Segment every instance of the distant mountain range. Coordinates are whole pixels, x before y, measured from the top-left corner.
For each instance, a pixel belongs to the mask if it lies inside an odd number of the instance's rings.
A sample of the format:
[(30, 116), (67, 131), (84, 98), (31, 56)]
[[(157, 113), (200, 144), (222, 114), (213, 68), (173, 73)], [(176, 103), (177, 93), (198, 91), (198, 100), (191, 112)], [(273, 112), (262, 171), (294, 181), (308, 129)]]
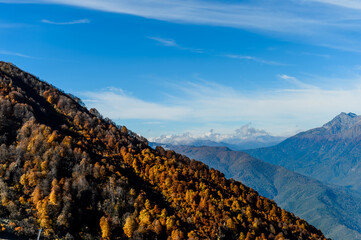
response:
[(324, 231), (326, 236), (336, 240), (353, 239), (361, 239), (361, 198), (359, 194), (340, 187), (326, 185), (316, 180), (293, 172), (281, 167), (271, 164), (266, 163), (243, 152), (233, 151), (225, 147), (201, 147), (179, 146), (167, 146), (167, 147), (187, 156), (201, 161), (212, 167), (225, 173), (226, 177), (241, 181), (253, 188), (261, 194), (275, 200), (279, 205), (305, 219)]
[(341, 113), (332, 120), (321, 127), (302, 132), (294, 136), (287, 139), (275, 146), (265, 148), (246, 150), (249, 154), (264, 161), (285, 167), (290, 170), (309, 176), (322, 181), (350, 188), (361, 193), (361, 117), (353, 113)]
[(244, 125), (230, 134), (225, 134), (217, 133), (212, 130), (206, 133), (199, 135), (194, 135), (190, 133), (186, 133), (175, 135), (164, 135), (159, 137), (149, 138), (149, 141), (155, 143), (156, 145), (167, 144), (176, 146), (177, 145), (200, 146), (225, 146), (233, 150), (240, 150), (258, 148), (271, 146), (275, 145), (279, 143), (285, 139), (285, 137), (273, 136), (263, 130), (253, 128), (248, 125)]
[(326, 232), (328, 237), (335, 239), (360, 239), (361, 227), (361, 128), (361, 117), (353, 113), (342, 113), (321, 127), (302, 132), (281, 142), (275, 146), (244, 150), (248, 153), (232, 151), (225, 147), (164, 146), (170, 149), (173, 149), (192, 158), (200, 160), (211, 166), (224, 172), (228, 177), (240, 180), (258, 191), (263, 195), (273, 199), (283, 207), (298, 214)]

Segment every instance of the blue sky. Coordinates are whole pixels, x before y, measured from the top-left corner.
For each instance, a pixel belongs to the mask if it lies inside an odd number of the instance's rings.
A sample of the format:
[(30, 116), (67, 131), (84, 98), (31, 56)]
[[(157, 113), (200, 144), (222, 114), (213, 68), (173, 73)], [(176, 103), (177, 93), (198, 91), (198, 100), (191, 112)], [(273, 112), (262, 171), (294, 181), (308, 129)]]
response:
[(266, 0), (252, 1), (144, 0), (0, 0), (0, 60), (11, 62), (62, 89), (81, 97), (88, 107), (95, 107), (104, 115), (146, 137), (154, 137), (165, 134), (180, 134), (186, 132), (202, 134), (212, 129), (221, 133), (229, 133), (247, 124), (275, 135), (289, 135), (298, 131), (320, 126), (341, 112), (361, 113), (361, 2), (354, 0)]

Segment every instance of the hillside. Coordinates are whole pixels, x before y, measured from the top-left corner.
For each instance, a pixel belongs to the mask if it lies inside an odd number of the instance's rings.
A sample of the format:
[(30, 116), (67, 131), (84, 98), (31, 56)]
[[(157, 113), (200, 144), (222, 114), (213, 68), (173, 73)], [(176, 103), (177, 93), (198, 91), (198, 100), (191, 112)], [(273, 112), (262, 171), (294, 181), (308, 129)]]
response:
[(324, 239), (323, 234), (308, 223), (281, 209), (272, 201), (258, 195), (255, 191), (236, 181), (226, 179), (222, 173), (174, 152), (158, 148), (154, 150), (149, 147), (146, 140), (124, 127), (117, 126), (108, 119), (103, 119), (95, 109), (89, 111), (82, 105), (80, 100), (62, 92), (50, 85), (8, 63), (0, 62), (0, 195), (1, 199), (0, 210), (1, 231), (14, 232), (21, 235), (35, 236), (39, 228), (43, 228), (44, 237), (51, 239), (57, 238), (66, 239), (230, 239)]
[(267, 162), (286, 167), (288, 169), (317, 179), (326, 182), (350, 188), (357, 191), (361, 192), (361, 116), (351, 113), (341, 113), (332, 120), (321, 127), (300, 133), (292, 137), (287, 139), (276, 146), (265, 148), (245, 150), (251, 155)]
[(290, 171), (282, 167), (270, 164), (254, 158), (244, 152), (232, 151), (224, 147), (200, 147), (178, 146), (166, 146), (191, 158), (197, 159), (214, 168), (224, 172), (226, 177), (241, 181), (248, 186), (252, 187), (262, 195), (272, 199), (282, 207), (297, 214), (322, 230), (326, 236), (335, 240), (352, 239), (361, 239), (361, 196), (348, 190), (333, 186), (328, 186), (318, 181)]

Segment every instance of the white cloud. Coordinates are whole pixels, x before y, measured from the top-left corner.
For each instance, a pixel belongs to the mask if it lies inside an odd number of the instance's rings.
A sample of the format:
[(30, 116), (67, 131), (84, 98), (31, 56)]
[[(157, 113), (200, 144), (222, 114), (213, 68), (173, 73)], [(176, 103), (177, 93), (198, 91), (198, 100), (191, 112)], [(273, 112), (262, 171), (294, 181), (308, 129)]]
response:
[(285, 74), (281, 74), (277, 76), (280, 77), (280, 78), (285, 80), (289, 82), (295, 86), (303, 89), (317, 89), (317, 87), (313, 85), (304, 83), (296, 78)]
[[(97, 92), (87, 92), (82, 94), (88, 106), (97, 108), (103, 115), (115, 120), (138, 119), (153, 121), (174, 121), (201, 124), (216, 122), (221, 123), (226, 127), (228, 123), (241, 122), (252, 122), (255, 127), (261, 127), (271, 133), (281, 135), (299, 130), (299, 126), (305, 129), (322, 125), (341, 112), (350, 112), (361, 113), (361, 88), (357, 86), (349, 89), (337, 89), (331, 90), (309, 87), (303, 84), (298, 84), (297, 89), (281, 89), (272, 91), (244, 93), (229, 87), (210, 82), (191, 82), (178, 86), (179, 96), (169, 96), (164, 100), (165, 104), (143, 100), (122, 92), (111, 90), (105, 90)], [(284, 74), (284, 78), (292, 78)]]
[(81, 24), (90, 23), (90, 20), (88, 19), (83, 19), (75, 20), (64, 22), (57, 22), (45, 19), (42, 19), (41, 22), (49, 24), (60, 25), (68, 25)]
[(242, 28), (260, 29), (281, 32), (316, 33), (315, 28), (326, 26), (337, 26), (336, 22), (342, 17), (342, 13), (325, 15), (321, 10), (314, 14), (301, 14), (310, 10), (310, 6), (304, 3), (300, 4), (294, 1), (286, 2), (273, 1), (243, 4), (235, 3), (224, 3), (212, 1), (192, 0), (185, 1), (183, 0), (140, 0), (136, 1), (132, 0), (80, 0), (76, 1), (72, 0), (28, 0), (30, 1), (18, 0), (11, 1), (5, 0), (0, 0), (0, 2), (13, 3), (61, 4), (81, 7), (103, 11), (135, 15), (155, 19), (167, 21), (222, 26)]
[(360, 38), (359, 33), (361, 29), (361, 19), (360, 15), (361, 3), (355, 0), (315, 0), (293, 1), (270, 0), (250, 1), (239, 3), (226, 1), (226, 2), (207, 0), (140, 0), (136, 1), (132, 0), (76, 0), (15, 0), (11, 1), (7, 0), (0, 0), (0, 2), (11, 3), (56, 4), (67, 5), (96, 10), (124, 14), (136, 15), (141, 17), (177, 23), (196, 24), (203, 25), (220, 26), (246, 29), (258, 32), (261, 31), (267, 34), (272, 34), (272, 37), (278, 36), (279, 37), (313, 44), (338, 49), (344, 51), (361, 51), (360, 46)]
[(148, 37), (148, 38), (153, 40), (159, 43), (164, 46), (171, 47), (176, 47), (180, 46), (174, 41), (176, 40), (171, 39), (167, 39), (156, 37)]
[(17, 28), (25, 26), (25, 24), (13, 23), (4, 23), (0, 22), (0, 28)]
[(188, 109), (184, 107), (180, 106), (168, 106), (161, 104), (151, 102), (147, 102), (127, 94), (121, 90), (113, 88), (109, 88), (96, 92), (85, 92), (80, 95), (85, 96), (85, 100), (84, 101), (88, 106), (97, 108), (103, 115), (112, 119), (138, 119), (161, 120), (175, 120), (179, 119), (188, 114)]
[(109, 12), (134, 15), (147, 18), (176, 23), (229, 27), (245, 29), (263, 33), (278, 38), (332, 48), (344, 51), (361, 52), (360, 34), (361, 30), (360, 4), (355, 0), (308, 0), (298, 1), (274, 0), (244, 1), (238, 2), (234, 1), (200, 0), (106, 0), (13, 0), (0, 0), (0, 2), (13, 3), (54, 4), (58, 4)]
[(16, 52), (13, 52), (4, 50), (0, 50), (0, 55), (6, 55), (19, 57), (33, 59), (38, 59), (35, 57), (31, 56)]
[(205, 52), (201, 49), (192, 48), (180, 46), (176, 41), (172, 39), (168, 39), (157, 37), (152, 37), (148, 36), (147, 38), (148, 38), (155, 41), (160, 44), (167, 47), (174, 47), (181, 50), (185, 50), (196, 53), (203, 53)]
[(327, 54), (314, 53), (308, 52), (303, 52), (302, 55), (317, 56), (315, 57), (327, 58), (327, 59), (331, 58), (331, 55)]
[(239, 144), (246, 142), (253, 141), (263, 142), (268, 141), (275, 141), (276, 137), (272, 137), (269, 133), (264, 130), (257, 129), (249, 126), (251, 124), (246, 124), (237, 129), (230, 133), (217, 133), (212, 129), (206, 132), (201, 133), (197, 133), (187, 132), (179, 134), (164, 135), (157, 137), (153, 137), (149, 138), (149, 141), (165, 144), (180, 145), (189, 145), (197, 143), (195, 142), (207, 141), (211, 141), (216, 143)]
[(318, 2), (326, 4), (330, 4), (343, 7), (346, 8), (357, 9), (361, 9), (361, 2), (358, 0), (308, 0), (306, 1), (311, 1)]
[(235, 59), (245, 60), (249, 60), (264, 64), (271, 65), (287, 65), (285, 64), (273, 61), (266, 60), (262, 59), (252, 56), (238, 55), (230, 54), (226, 54), (225, 57)]
[[(185, 50), (187, 50), (191, 52), (200, 53), (206, 53), (210, 54), (211, 51), (200, 49), (185, 47), (181, 46), (173, 39), (168, 39), (156, 37), (148, 37), (150, 36), (146, 37), (155, 41), (161, 45), (168, 47), (174, 47), (178, 49)], [(244, 60), (248, 60), (256, 62), (263, 64), (272, 65), (285, 66), (286, 64), (281, 63), (273, 61), (266, 60), (252, 56), (241, 55), (231, 54), (217, 54), (217, 56), (219, 56), (233, 59)]]

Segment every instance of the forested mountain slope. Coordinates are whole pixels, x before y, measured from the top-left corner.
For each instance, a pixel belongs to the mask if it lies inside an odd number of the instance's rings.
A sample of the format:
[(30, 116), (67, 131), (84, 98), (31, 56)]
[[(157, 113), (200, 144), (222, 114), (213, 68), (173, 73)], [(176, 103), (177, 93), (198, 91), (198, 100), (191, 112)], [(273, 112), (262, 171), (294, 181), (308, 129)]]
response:
[(289, 138), (277, 145), (272, 147), (246, 150), (249, 154), (264, 161), (285, 167), (290, 170), (309, 176), (322, 181), (342, 186), (348, 187), (361, 193), (361, 116), (351, 113), (341, 113), (332, 120), (321, 127), (302, 132), (294, 136)]
[(361, 239), (361, 198), (359, 194), (344, 188), (327, 185), (323, 183), (305, 176), (290, 171), (282, 167), (267, 163), (240, 151), (233, 151), (224, 147), (207, 147), (169, 146), (166, 147), (192, 158), (197, 159), (212, 167), (225, 173), (226, 177), (238, 180), (257, 191), (264, 196), (273, 199), (282, 207), (297, 214), (322, 230), (326, 236), (336, 240), (353, 239), (351, 240)]
[(151, 149), (146, 140), (124, 127), (117, 126), (109, 120), (102, 118), (96, 110), (87, 110), (77, 98), (62, 92), (50, 85), (8, 63), (0, 62), (0, 212), (1, 230), (34, 237), (40, 227), (44, 229), (44, 237), (51, 239), (181, 239), (324, 239), (323, 234), (305, 221), (280, 208), (272, 201), (259, 195), (253, 190), (234, 180), (227, 180), (221, 172), (209, 168), (201, 162), (193, 161), (182, 155), (161, 148)]

